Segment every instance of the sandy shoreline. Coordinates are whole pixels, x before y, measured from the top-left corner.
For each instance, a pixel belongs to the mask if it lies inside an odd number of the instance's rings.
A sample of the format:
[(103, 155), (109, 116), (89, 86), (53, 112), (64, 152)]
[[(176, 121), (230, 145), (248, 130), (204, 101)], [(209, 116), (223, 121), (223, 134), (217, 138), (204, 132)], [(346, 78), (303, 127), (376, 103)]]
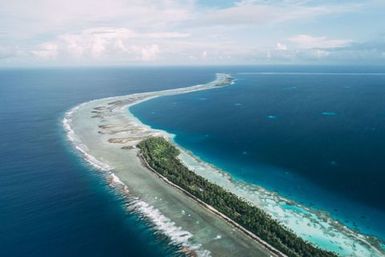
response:
[(151, 167), (139, 152), (138, 156), (141, 160), (144, 166), (159, 176), (159, 178), (166, 182), (166, 183), (179, 190), (191, 198), (203, 207), (223, 219), (231, 225), (235, 227), (247, 235), (253, 240), (255, 240), (263, 246), (269, 251), (271, 256), (287, 257), (287, 255), (286, 255), (267, 243), (256, 235), (250, 231), (246, 229), (233, 220), (210, 205), (207, 204), (179, 186), (171, 182), (170, 180), (163, 176), (153, 169)]
[(269, 252), (262, 246), (214, 214), (206, 210), (192, 199), (159, 179), (160, 178), (143, 166), (137, 156), (138, 150), (132, 147), (147, 136), (156, 135), (166, 135), (161, 131), (155, 131), (148, 127), (143, 127), (140, 122), (126, 110), (129, 106), (157, 96), (183, 93), (219, 87), (231, 82), (227, 75), (219, 74), (216, 80), (210, 83), (187, 88), (150, 93), (136, 94), (91, 101), (78, 106), (68, 112), (63, 122), (69, 139), (78, 151), (82, 154), (86, 161), (105, 172), (112, 184), (129, 197), (128, 209), (138, 213), (152, 223), (156, 229), (170, 238), (171, 243), (181, 246), (182, 250), (192, 255), (203, 256), (270, 256)]
[[(267, 256), (271, 254), (258, 243), (214, 214), (206, 210), (189, 197), (159, 180), (157, 176), (143, 166), (137, 156), (138, 151), (134, 146), (143, 139), (150, 136), (164, 136), (170, 139), (170, 135), (163, 131), (153, 129), (143, 124), (127, 110), (131, 106), (161, 96), (180, 94), (217, 88), (228, 85), (232, 78), (225, 74), (217, 74), (217, 79), (211, 83), (184, 88), (128, 95), (95, 100), (79, 105), (67, 113), (63, 122), (69, 139), (87, 161), (108, 174), (110, 181), (133, 199), (129, 208), (134, 210), (147, 217), (158, 229), (183, 248), (202, 256)], [(236, 183), (226, 174), (182, 151), (181, 159), (183, 163), (198, 174), (219, 185), (228, 188), (232, 192), (270, 213), (281, 222), (290, 228), (303, 226), (306, 231), (295, 231), (296, 233), (315, 234), (317, 240), (324, 240), (330, 245), (335, 245), (342, 255), (359, 256), (384, 256), (376, 248), (370, 244), (370, 238), (356, 234), (342, 225), (336, 223), (328, 217), (321, 215), (278, 196), (261, 188)], [(288, 210), (281, 206), (289, 204), (301, 209)]]

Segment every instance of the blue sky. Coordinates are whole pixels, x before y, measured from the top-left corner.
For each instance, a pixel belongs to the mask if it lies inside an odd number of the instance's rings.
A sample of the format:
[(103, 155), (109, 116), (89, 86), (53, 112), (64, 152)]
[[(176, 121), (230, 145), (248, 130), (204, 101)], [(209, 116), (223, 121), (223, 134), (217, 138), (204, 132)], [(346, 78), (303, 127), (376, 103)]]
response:
[(0, 66), (115, 65), (165, 65), (246, 64), (355, 64), (359, 65), (376, 64), (385, 65), (385, 0), (356, 1), (334, 0), (317, 1), (309, 0), (248, 0), (238, 1), (222, 0), (179, 0), (68, 0), (64, 1), (52, 0), (0, 0)]

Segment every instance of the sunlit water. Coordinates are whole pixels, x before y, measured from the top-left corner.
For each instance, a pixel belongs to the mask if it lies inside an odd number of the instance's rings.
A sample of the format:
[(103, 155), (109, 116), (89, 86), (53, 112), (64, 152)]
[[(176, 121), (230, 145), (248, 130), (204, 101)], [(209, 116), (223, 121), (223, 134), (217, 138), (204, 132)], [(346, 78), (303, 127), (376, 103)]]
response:
[(367, 69), (347, 67), (332, 68), (318, 67), (282, 67), (273, 69), (264, 67), (255, 68), (239, 67), (231, 71), (236, 80), (235, 85), (221, 89), (160, 98), (135, 106), (130, 110), (145, 123), (155, 128), (162, 129), (174, 134), (176, 142), (202, 159), (230, 173), (233, 177), (246, 182), (259, 185), (312, 208), (328, 212), (335, 218), (352, 228), (369, 235), (385, 239), (385, 203), (382, 198), (385, 193), (385, 73), (377, 68)]

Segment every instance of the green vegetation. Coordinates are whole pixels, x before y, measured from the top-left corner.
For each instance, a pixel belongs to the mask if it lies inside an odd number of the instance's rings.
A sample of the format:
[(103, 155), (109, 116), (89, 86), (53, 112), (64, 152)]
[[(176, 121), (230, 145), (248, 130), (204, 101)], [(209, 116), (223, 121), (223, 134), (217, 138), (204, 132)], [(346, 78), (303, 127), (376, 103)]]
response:
[(165, 177), (173, 183), (179, 186), (204, 202), (210, 205), (246, 229), (252, 232), (266, 242), (288, 256), (300, 256), (311, 257), (336, 256), (334, 253), (328, 252), (315, 247), (297, 236), (286, 228), (274, 220), (270, 216), (260, 209), (250, 204), (238, 197), (234, 194), (210, 182), (186, 168), (177, 158), (180, 151), (162, 137), (153, 137), (142, 141), (138, 146), (141, 150), (142, 156), (146, 161), (156, 172)]

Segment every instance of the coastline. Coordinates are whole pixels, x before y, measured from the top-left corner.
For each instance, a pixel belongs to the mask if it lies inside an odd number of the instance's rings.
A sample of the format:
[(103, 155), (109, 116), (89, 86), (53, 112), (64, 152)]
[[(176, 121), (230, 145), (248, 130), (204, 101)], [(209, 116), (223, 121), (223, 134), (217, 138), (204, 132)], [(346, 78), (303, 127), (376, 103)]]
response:
[[(91, 101), (80, 105), (67, 112), (63, 122), (69, 140), (86, 161), (98, 169), (103, 171), (109, 182), (127, 197), (127, 210), (137, 213), (147, 221), (153, 224), (154, 230), (167, 236), (172, 244), (179, 246), (181, 251), (190, 256), (270, 256), (270, 253), (254, 240), (250, 240), (244, 233), (235, 229), (213, 213), (207, 211), (189, 197), (161, 181), (157, 176), (142, 165), (137, 155), (138, 151), (132, 147), (143, 138), (152, 135), (165, 135), (159, 131), (151, 131), (138, 127), (127, 111), (127, 104), (141, 102), (144, 98), (149, 99), (160, 93), (145, 93), (127, 96), (110, 98)], [(178, 92), (184, 92), (218, 87), (217, 85), (227, 80), (223, 76), (221, 80), (202, 85), (176, 90)], [(116, 138), (115, 144), (108, 142), (110, 138)], [(174, 93), (174, 91), (164, 91), (160, 94)], [(123, 139), (130, 138), (129, 142)]]
[(375, 237), (366, 235), (343, 224), (332, 218), (328, 212), (321, 210), (311, 208), (284, 197), (275, 192), (269, 191), (262, 187), (239, 180), (235, 179), (228, 173), (200, 159), (184, 148), (176, 144), (181, 152), (179, 159), (184, 165), (197, 174), (237, 195), (268, 213), (275, 219), (282, 224), (304, 239), (326, 250), (333, 251), (342, 256), (371, 256), (375, 257), (380, 256), (385, 256), (384, 250), (384, 246), (380, 240)]
[(156, 174), (161, 179), (166, 183), (178, 190), (179, 190), (195, 201), (199, 204), (204, 208), (223, 219), (229, 224), (235, 227), (247, 235), (253, 240), (255, 240), (266, 248), (270, 252), (271, 256), (288, 257), (286, 255), (275, 248), (250, 231), (245, 228), (213, 207), (190, 193), (186, 190), (175, 184), (165, 177), (160, 174), (149, 165), (145, 158), (139, 152), (138, 157), (143, 163), (144, 166)]
[[(151, 136), (162, 136), (168, 138), (172, 141), (172, 135), (160, 130), (155, 130), (139, 121), (128, 109), (132, 106), (156, 97), (194, 92), (195, 91), (219, 88), (231, 83), (231, 77), (225, 74), (217, 74), (217, 80), (206, 84), (183, 88), (113, 97), (92, 101), (79, 105), (68, 112), (63, 122), (67, 132), (68, 137), (77, 150), (81, 152), (88, 162), (107, 173), (112, 183), (122, 189), (125, 194), (140, 198), (135, 200), (141, 204), (131, 204), (136, 208), (142, 207), (142, 214), (144, 207), (161, 209), (164, 213), (168, 209), (157, 201), (143, 196), (134, 183), (130, 182), (128, 176), (132, 175), (133, 169), (140, 169), (144, 174), (146, 169), (138, 167), (137, 150), (134, 146), (145, 138)], [(351, 247), (356, 255), (350, 256), (383, 256), (380, 251), (371, 245), (370, 238), (360, 235), (341, 224), (337, 223), (325, 214), (316, 212), (279, 196), (260, 187), (247, 185), (234, 181), (227, 173), (218, 170), (208, 164), (204, 163), (182, 149), (181, 161), (193, 171), (209, 180), (226, 188), (253, 204), (269, 213), (275, 218), (291, 229), (303, 225), (298, 223), (298, 220), (305, 218), (306, 223), (311, 224), (304, 229), (314, 229), (304, 232), (326, 235), (331, 234), (326, 239), (332, 238), (335, 245), (345, 244), (346, 249)], [(176, 227), (187, 227), (188, 237), (181, 239), (177, 237), (172, 240), (185, 247), (194, 250), (198, 255), (209, 256), (211, 251), (216, 253), (225, 243), (217, 243), (227, 236), (220, 234), (220, 240), (216, 240), (217, 246), (211, 248), (212, 242), (207, 242), (207, 236), (188, 232), (192, 225), (188, 223), (183, 226)], [(228, 237), (236, 241), (241, 240), (238, 246), (242, 253), (242, 245), (246, 240), (242, 232), (236, 233), (227, 223)], [(179, 220), (171, 214), (162, 217), (170, 217), (171, 223)], [(281, 206), (288, 205), (293, 207), (292, 213)], [(126, 165), (121, 158), (131, 160), (131, 166)], [(223, 251), (224, 256), (233, 256), (234, 253)], [(258, 246), (251, 244), (255, 249), (262, 250)], [(249, 254), (256, 255), (247, 251), (241, 255)], [(152, 175), (146, 174), (148, 180)], [(341, 236), (336, 238), (335, 233)], [(165, 234), (170, 233), (162, 230)], [(319, 227), (313, 225), (318, 223)], [(210, 228), (214, 230), (219, 228)], [(180, 231), (178, 233), (187, 233)]]

